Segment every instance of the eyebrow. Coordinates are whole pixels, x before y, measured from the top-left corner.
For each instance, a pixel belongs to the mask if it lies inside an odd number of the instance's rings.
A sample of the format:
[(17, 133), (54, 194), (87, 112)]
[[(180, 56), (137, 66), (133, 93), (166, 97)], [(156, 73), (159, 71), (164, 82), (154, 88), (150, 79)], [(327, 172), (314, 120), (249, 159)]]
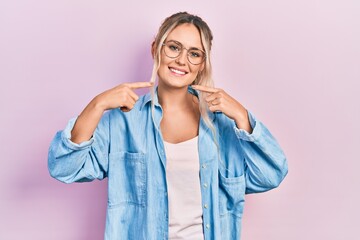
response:
[[(194, 47), (190, 47), (187, 49), (194, 49), (192, 50), (196, 49), (194, 50), (200, 50), (204, 52), (206, 51), (201, 48)], [(167, 39), (167, 43), (168, 41), (172, 41), (183, 46), (185, 45), (180, 42), (176, 40), (170, 40), (172, 39), (168, 40)]]

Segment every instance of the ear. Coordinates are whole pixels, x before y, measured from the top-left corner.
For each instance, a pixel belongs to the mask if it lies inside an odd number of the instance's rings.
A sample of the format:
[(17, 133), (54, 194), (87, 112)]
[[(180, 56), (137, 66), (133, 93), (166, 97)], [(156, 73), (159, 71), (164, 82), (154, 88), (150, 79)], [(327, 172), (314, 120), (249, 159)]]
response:
[(151, 45), (151, 52), (153, 59), (155, 55), (155, 41), (153, 41)]

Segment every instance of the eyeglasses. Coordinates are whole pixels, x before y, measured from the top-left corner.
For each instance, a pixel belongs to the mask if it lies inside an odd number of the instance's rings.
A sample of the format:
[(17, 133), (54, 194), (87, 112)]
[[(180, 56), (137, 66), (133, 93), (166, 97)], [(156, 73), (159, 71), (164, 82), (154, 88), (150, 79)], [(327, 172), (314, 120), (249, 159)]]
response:
[(195, 48), (186, 49), (181, 43), (173, 40), (171, 40), (164, 43), (163, 43), (165, 55), (170, 58), (175, 58), (179, 57), (183, 50), (187, 50), (187, 58), (190, 63), (194, 65), (198, 65), (202, 63), (205, 59), (207, 54), (203, 51), (199, 49)]

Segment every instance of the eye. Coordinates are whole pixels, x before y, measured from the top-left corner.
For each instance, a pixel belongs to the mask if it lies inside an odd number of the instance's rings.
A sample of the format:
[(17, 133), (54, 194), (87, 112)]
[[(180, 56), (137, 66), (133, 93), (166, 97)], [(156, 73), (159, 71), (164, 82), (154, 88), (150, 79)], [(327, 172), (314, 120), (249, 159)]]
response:
[(180, 51), (180, 47), (177, 45), (173, 43), (170, 43), (167, 45), (170, 50), (175, 52), (179, 52)]
[(203, 55), (204, 54), (200, 51), (196, 50), (192, 50), (190, 51), (189, 52), (189, 56), (192, 58), (201, 58)]

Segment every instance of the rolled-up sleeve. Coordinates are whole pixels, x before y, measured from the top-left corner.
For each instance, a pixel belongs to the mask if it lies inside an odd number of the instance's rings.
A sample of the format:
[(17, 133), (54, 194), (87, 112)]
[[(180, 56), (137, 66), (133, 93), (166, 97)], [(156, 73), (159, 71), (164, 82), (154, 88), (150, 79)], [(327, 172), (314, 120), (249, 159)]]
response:
[(288, 164), (284, 153), (277, 141), (272, 135), (268, 129), (249, 112), (249, 119), (253, 130), (251, 134), (242, 129), (238, 129), (234, 124), (234, 130), (236, 135), (240, 141), (244, 156), (246, 187), (246, 193), (252, 193), (263, 192), (278, 187), (288, 172)]
[(91, 181), (95, 179), (102, 179), (107, 176), (108, 162), (109, 136), (109, 114), (104, 114), (93, 135), (92, 138), (79, 144), (77, 144), (71, 141), (71, 131), (75, 124), (77, 117), (70, 120), (64, 130), (57, 132), (50, 145), (48, 155), (48, 168), (51, 176), (58, 180), (66, 183), (77, 182)]

